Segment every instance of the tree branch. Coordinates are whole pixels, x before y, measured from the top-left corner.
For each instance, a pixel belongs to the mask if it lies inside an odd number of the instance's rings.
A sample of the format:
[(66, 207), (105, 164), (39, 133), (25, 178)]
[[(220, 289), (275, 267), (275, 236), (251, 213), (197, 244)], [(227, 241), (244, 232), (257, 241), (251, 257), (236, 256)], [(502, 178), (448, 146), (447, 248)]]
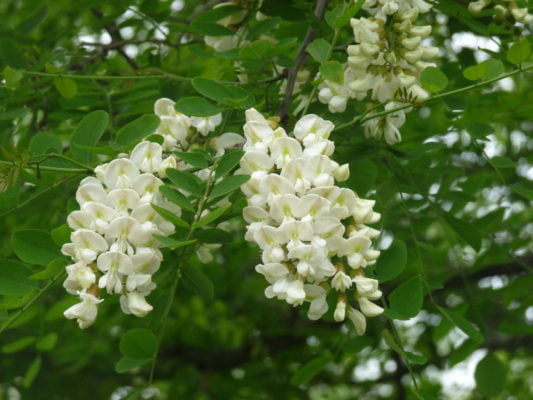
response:
[[(304, 39), (295, 60), (295, 66), (287, 70), (287, 84), (285, 88), (283, 100), (277, 115), (279, 116), (282, 124), (286, 124), (288, 117), (288, 111), (290, 106), (298, 72), (307, 59), (308, 55), (306, 51), (308, 45), (312, 42), (315, 37), (317, 30), (311, 25), (307, 31)], [(323, 16), (329, 0), (317, 0), (314, 11), (314, 15), (319, 21)]]

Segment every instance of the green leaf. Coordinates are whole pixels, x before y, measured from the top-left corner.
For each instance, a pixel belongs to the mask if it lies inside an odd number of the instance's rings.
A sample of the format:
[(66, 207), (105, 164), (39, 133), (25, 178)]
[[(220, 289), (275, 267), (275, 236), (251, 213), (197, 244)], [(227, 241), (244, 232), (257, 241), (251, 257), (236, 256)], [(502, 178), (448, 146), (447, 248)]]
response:
[(5, 80), (7, 89), (15, 89), (17, 88), (19, 83), (22, 79), (24, 75), (19, 71), (8, 66), (6, 66), (3, 71), (3, 76)]
[(191, 265), (187, 265), (181, 268), (182, 278), (185, 287), (203, 297), (205, 300), (210, 301), (214, 298), (214, 287), (212, 282), (208, 276), (202, 271), (198, 268)]
[(204, 192), (204, 182), (200, 180), (197, 176), (192, 174), (188, 172), (175, 169), (167, 169), (166, 172), (169, 179), (173, 183), (178, 187), (194, 195), (198, 196), (202, 196)]
[(124, 356), (117, 362), (117, 363), (115, 367), (116, 372), (119, 373), (123, 373), (139, 367), (153, 360), (151, 359), (140, 359)]
[(35, 345), (38, 350), (43, 351), (49, 351), (55, 348), (56, 345), (59, 337), (57, 333), (52, 332), (44, 336), (37, 341)]
[(169, 200), (175, 204), (188, 211), (192, 212), (196, 211), (192, 205), (185, 195), (168, 185), (163, 185), (159, 187), (159, 191)]
[(402, 357), (405, 357), (405, 353), (403, 349), (396, 341), (394, 337), (388, 329), (386, 329), (382, 331), (382, 336), (385, 342), (390, 349), (394, 351)]
[(477, 65), (466, 68), (463, 72), (463, 76), (467, 79), (473, 81), (482, 79), (486, 74), (488, 71), (487, 65), (482, 63)]
[(320, 74), (326, 79), (340, 85), (344, 84), (344, 68), (339, 62), (335, 61), (329, 61), (322, 64), (319, 68)]
[(41, 132), (32, 137), (29, 144), (29, 151), (33, 154), (38, 155), (50, 153), (54, 153), (61, 154), (63, 150), (63, 146), (61, 140), (55, 135), (51, 133), (47, 132)]
[(507, 371), (507, 369), (499, 359), (489, 352), (484, 358), (480, 360), (476, 367), (475, 374), (474, 374), (476, 382), (476, 389), (484, 396), (491, 398), (500, 394), (503, 390), (505, 386)]
[(192, 80), (192, 85), (195, 90), (202, 95), (217, 102), (234, 105), (250, 97), (249, 93), (241, 88), (233, 86), (227, 86), (213, 80), (201, 77), (197, 77)]
[(479, 347), (479, 343), (477, 343), (471, 339), (467, 339), (458, 347), (453, 350), (450, 356), (449, 363), (450, 361), (450, 366), (453, 366), (464, 360), (471, 354)]
[(519, 65), (525, 62), (528, 58), (531, 52), (530, 42), (525, 38), (515, 43), (514, 42), (507, 52), (507, 57), (508, 61), (514, 64)]
[(28, 279), (31, 273), (31, 271), (22, 263), (12, 260), (0, 259), (0, 295), (23, 295), (28, 293), (37, 288), (37, 282)]
[(52, 239), (56, 245), (61, 246), (66, 243), (70, 242), (70, 240), (71, 230), (67, 224), (63, 224), (51, 230), (51, 235)]
[(310, 361), (300, 368), (297, 371), (291, 378), (291, 384), (298, 386), (308, 383), (308, 382), (324, 369), (324, 368), (332, 359), (331, 355), (327, 354), (318, 357)]
[(196, 240), (180, 241), (175, 239), (160, 235), (155, 234), (153, 235), (163, 246), (163, 247), (175, 249), (178, 248), (192, 244), (196, 242)]
[(404, 269), (406, 265), (408, 255), (406, 246), (404, 242), (396, 238), (390, 246), (390, 247), (381, 253), (374, 267), (377, 277), (380, 282), (386, 282), (398, 276)]
[(208, 167), (208, 160), (205, 155), (205, 154), (197, 152), (173, 152), (173, 154), (177, 155), (179, 158), (192, 166), (196, 168), (203, 169)]
[(90, 159), (90, 155), (87, 150), (80, 147), (81, 146), (93, 146), (97, 143), (108, 126), (109, 118), (108, 113), (102, 110), (96, 110), (86, 115), (78, 124), (74, 130), (71, 141), (72, 154), (78, 159), (88, 163)]
[(206, 36), (220, 37), (227, 36), (233, 36), (236, 32), (220, 24), (212, 22), (193, 22), (190, 26), (190, 28), (201, 33)]
[(206, 117), (221, 113), (224, 109), (215, 105), (200, 97), (186, 97), (179, 100), (175, 105), (175, 109), (179, 112), (183, 113), (190, 116)]
[(232, 175), (225, 178), (220, 182), (216, 184), (210, 194), (210, 198), (216, 198), (227, 194), (239, 188), (243, 184), (247, 182), (251, 177), (247, 175)]
[(449, 309), (444, 309), (443, 307), (437, 306), (439, 312), (453, 324), (467, 335), (473, 340), (478, 343), (482, 343), (484, 341), (484, 337), (477, 327), (470, 322), (462, 316), (456, 312)]
[(221, 229), (213, 228), (208, 229), (198, 230), (194, 233), (198, 240), (202, 243), (212, 244), (225, 243), (231, 242), (232, 236), (225, 231)]
[(495, 156), (490, 159), (490, 164), (497, 168), (513, 168), (517, 167), (518, 164), (510, 159), (504, 156)]
[(42, 359), (40, 355), (35, 358), (26, 371), (23, 381), (23, 385), (26, 389), (30, 387), (37, 376), (41, 368), (42, 364)]
[(173, 223), (174, 225), (186, 228), (190, 227), (189, 226), (189, 224), (185, 221), (176, 215), (172, 212), (166, 209), (161, 207), (154, 204), (151, 204), (152, 208), (160, 215), (168, 221)]
[(34, 280), (41, 280), (48, 279), (54, 277), (62, 271), (66, 267), (66, 263), (64, 259), (55, 259), (47, 265), (45, 269), (30, 276), (29, 279)]
[(519, 184), (515, 184), (512, 186), (512, 190), (516, 193), (528, 200), (533, 201), (533, 190), (531, 189), (525, 188), (523, 185)]
[(346, 8), (346, 3), (337, 5), (335, 8), (325, 13), (325, 19), (329, 26), (334, 29), (339, 29), (347, 25), (349, 21), (353, 16), (359, 12), (365, 1), (366, 0), (358, 0), (350, 7)]
[(225, 153), (220, 160), (215, 170), (215, 178), (219, 178), (225, 175), (231, 171), (234, 167), (238, 165), (240, 160), (244, 156), (244, 151), (240, 150), (232, 150), (232, 151)]
[(483, 77), (486, 80), (491, 79), (500, 75), (504, 73), (505, 68), (503, 63), (499, 60), (495, 59), (488, 59), (480, 63), (485, 65), (487, 70), (487, 71)]
[(150, 135), (159, 127), (160, 119), (154, 115), (148, 114), (140, 117), (124, 126), (117, 132), (116, 143), (117, 147), (125, 147), (137, 142)]
[(194, 228), (199, 228), (208, 224), (216, 220), (217, 219), (228, 210), (231, 206), (227, 205), (229, 206), (223, 206), (219, 208), (216, 209), (209, 214), (205, 217), (196, 223), (192, 224)]
[(121, 353), (125, 356), (137, 359), (151, 359), (155, 357), (158, 345), (157, 337), (151, 330), (139, 328), (130, 330), (121, 337), (119, 348)]
[(36, 337), (32, 336), (28, 336), (16, 340), (12, 342), (3, 345), (2, 348), (2, 352), (8, 354), (12, 354), (20, 351), (32, 345), (33, 345), (36, 340)]
[(12, 238), (12, 245), (15, 253), (21, 260), (30, 264), (47, 265), (52, 261), (61, 256), (58, 246), (53, 241), (49, 233), (41, 230), (29, 229), (15, 232)]
[(406, 357), (411, 363), (419, 365), (422, 365), (427, 363), (427, 357), (421, 354), (417, 354), (412, 352), (406, 351), (404, 352)]
[(324, 63), (328, 60), (331, 49), (330, 43), (324, 39), (320, 38), (316, 39), (307, 46), (306, 50), (314, 59), (320, 63)]
[(62, 97), (66, 99), (70, 99), (76, 96), (77, 92), (77, 86), (76, 82), (72, 79), (65, 77), (57, 77), (53, 79), (53, 81), (55, 87)]
[(423, 302), (423, 290), (420, 276), (415, 276), (398, 287), (389, 295), (389, 311), (395, 319), (400, 319), (405, 320), (416, 316), (421, 310)]
[(448, 79), (446, 75), (439, 69), (435, 67), (429, 67), (424, 69), (421, 75), (421, 82), (423, 87), (428, 90), (432, 93), (437, 93), (441, 91), (447, 87), (448, 83)]
[(451, 227), (462, 240), (471, 246), (476, 250), (480, 250), (482, 243), (481, 233), (477, 230), (473, 224), (454, 217), (447, 213), (443, 216), (450, 227)]

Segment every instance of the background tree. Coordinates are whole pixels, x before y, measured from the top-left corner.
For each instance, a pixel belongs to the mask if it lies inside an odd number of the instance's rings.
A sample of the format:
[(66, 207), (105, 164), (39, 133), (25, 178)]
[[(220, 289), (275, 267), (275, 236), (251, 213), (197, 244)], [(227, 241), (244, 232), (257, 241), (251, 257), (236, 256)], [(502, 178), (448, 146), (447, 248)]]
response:
[[(322, 91), (327, 80), (339, 79), (339, 67), (346, 62), (346, 47), (354, 43), (349, 18), (367, 16), (362, 1), (237, 1), (231, 4), (184, 0), (57, 1), (6, 0), (1, 3), (0, 68), (4, 71), (0, 88), (0, 186), (1, 248), (0, 279), (0, 393), (8, 399), (169, 398), (230, 399), (531, 398), (532, 381), (531, 335), (532, 237), (532, 105), (529, 19), (516, 11), (528, 6), (526, 1), (495, 1), (483, 7), (465, 1), (431, 0), (432, 10), (417, 18), (434, 28), (428, 42), (439, 49), (438, 65), (421, 76), (421, 84), (431, 95), (426, 99), (394, 94), (403, 103), (392, 109), (377, 101), (349, 99), (345, 112), (332, 113)], [(160, 287), (149, 298), (156, 309), (143, 320), (118, 312), (118, 298), (102, 304), (96, 324), (85, 331), (63, 318), (63, 312), (76, 301), (60, 287), (67, 261), (59, 247), (70, 239), (65, 216), (77, 207), (74, 197), (79, 182), (99, 164), (113, 158), (153, 131), (153, 103), (162, 96), (178, 101), (178, 109), (196, 115), (223, 114), (223, 122), (206, 140), (227, 132), (242, 133), (244, 110), (252, 106), (268, 115), (276, 115), (288, 131), (303, 113), (315, 113), (337, 125), (331, 139), (336, 143), (335, 161), (350, 164), (351, 177), (344, 185), (375, 201), (382, 216), (378, 245), (383, 253), (373, 270), (384, 293), (385, 315), (369, 320), (366, 335), (357, 337), (351, 324), (337, 324), (329, 314), (321, 321), (308, 321), (305, 310), (264, 298), (265, 280), (252, 269), (260, 261), (257, 247), (245, 241), (240, 213), (245, 197), (238, 191), (231, 193), (233, 206), (223, 218), (238, 228), (233, 236), (211, 240), (225, 243), (204, 266), (194, 254), (185, 265), (194, 270), (178, 283), (175, 296), (169, 274), (183, 250), (165, 250), (165, 261), (155, 278)], [(397, 145), (365, 137), (364, 122), (381, 120), (410, 107)], [(97, 109), (104, 111), (109, 123), (81, 121)], [(133, 355), (147, 363), (117, 367), (119, 359)], [(132, 138), (120, 147), (126, 125)]]

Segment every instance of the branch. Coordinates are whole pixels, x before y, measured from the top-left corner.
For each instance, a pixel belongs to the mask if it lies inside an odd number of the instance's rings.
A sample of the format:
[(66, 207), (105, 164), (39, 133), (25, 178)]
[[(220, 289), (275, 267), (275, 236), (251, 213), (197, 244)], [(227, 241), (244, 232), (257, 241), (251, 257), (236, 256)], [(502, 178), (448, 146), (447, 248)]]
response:
[[(278, 112), (282, 125), (287, 122), (288, 112), (290, 106), (298, 72), (307, 59), (308, 55), (306, 51), (307, 47), (313, 40), (317, 31), (313, 26), (313, 21), (308, 30), (296, 57), (295, 62), (295, 66), (287, 70), (287, 84), (285, 88), (283, 101)], [(328, 0), (317, 0), (314, 11), (314, 15), (318, 20), (322, 18), (328, 3)]]
[[(114, 23), (104, 25), (104, 29), (111, 37), (113, 42), (122, 42), (123, 40), (122, 36), (118, 28), (115, 23)], [(139, 65), (135, 60), (128, 56), (128, 55), (121, 46), (117, 46), (116, 50), (126, 61), (132, 69), (137, 70), (141, 67)], [(104, 16), (103, 13), (95, 8), (90, 9), (94, 15), (101, 20), (102, 20)], [(104, 54), (108, 53), (104, 50)]]
[[(482, 87), (514, 75), (533, 69), (533, 65), (527, 65), (529, 66), (519, 68), (512, 71), (487, 80), (464, 87), (439, 94), (420, 101), (415, 104), (406, 104), (390, 110), (385, 110), (365, 117), (368, 113), (368, 112), (355, 119), (344, 124), (338, 125), (333, 131), (337, 131), (359, 123), (362, 124), (369, 120), (377, 118), (399, 111), (423, 104), (427, 103), (453, 95), (459, 94), (471, 90)], [(386, 104), (385, 102), (380, 105)]]

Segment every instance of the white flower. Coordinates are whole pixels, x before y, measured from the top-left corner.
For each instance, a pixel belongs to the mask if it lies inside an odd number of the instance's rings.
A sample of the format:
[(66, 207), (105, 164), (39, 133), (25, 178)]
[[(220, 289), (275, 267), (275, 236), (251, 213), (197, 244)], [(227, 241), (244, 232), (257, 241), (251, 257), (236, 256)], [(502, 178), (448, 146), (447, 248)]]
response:
[(100, 253), (106, 251), (108, 248), (108, 244), (103, 237), (91, 230), (85, 229), (79, 229), (71, 234), (72, 243), (63, 244), (62, 250), (63, 254), (71, 256), (74, 259), (80, 260), (86, 264), (93, 262)]
[(144, 296), (137, 292), (131, 292), (120, 297), (120, 302), (122, 310), (126, 314), (132, 314), (138, 317), (142, 317), (146, 316), (149, 312), (153, 310), (153, 307), (146, 301)]
[(143, 141), (136, 145), (131, 154), (130, 158), (142, 172), (147, 172), (152, 173), (157, 172), (161, 169), (163, 147), (157, 143), (147, 141)]
[(123, 159), (116, 159), (109, 163), (105, 173), (104, 180), (107, 187), (111, 189), (120, 188), (130, 188), (133, 181), (139, 174), (139, 170), (135, 164), (131, 160), (122, 158)]
[(218, 114), (208, 117), (190, 117), (191, 124), (194, 128), (204, 136), (208, 136), (209, 132), (214, 131), (217, 126), (221, 124), (222, 120), (222, 114)]
[(348, 317), (352, 322), (354, 324), (355, 330), (358, 335), (362, 335), (365, 333), (366, 329), (366, 319), (364, 315), (359, 311), (351, 307), (350, 307), (348, 311)]
[(331, 282), (332, 287), (338, 291), (345, 292), (346, 290), (347, 289), (351, 287), (352, 283), (352, 279), (346, 274), (342, 271), (338, 271), (333, 278)]
[(363, 314), (368, 317), (373, 317), (381, 314), (384, 310), (383, 308), (373, 303), (365, 297), (362, 297), (358, 299), (359, 306)]
[(337, 303), (334, 313), (334, 320), (337, 322), (341, 322), (345, 320), (346, 310), (346, 302), (340, 299)]
[(303, 302), (306, 296), (306, 293), (304, 289), (304, 285), (303, 281), (297, 279), (288, 283), (286, 291), (286, 299), (287, 303), (294, 306), (303, 304)]
[(217, 156), (221, 156), (227, 150), (241, 145), (245, 142), (245, 138), (241, 135), (234, 133), (229, 132), (221, 135), (213, 139), (213, 147), (215, 148)]
[(94, 284), (96, 280), (96, 276), (92, 269), (88, 266), (81, 262), (77, 262), (79, 263), (72, 264), (66, 267), (66, 270), (68, 275), (66, 280), (64, 281), (63, 286), (70, 294), (75, 294), (79, 291), (90, 288), (92, 284)]
[(97, 298), (93, 295), (85, 292), (85, 291), (78, 292), (78, 293), (82, 301), (79, 303), (74, 305), (69, 308), (64, 312), (64, 316), (68, 319), (76, 319), (78, 324), (81, 329), (85, 329), (94, 323), (97, 315), (97, 304), (101, 303), (103, 300)]

